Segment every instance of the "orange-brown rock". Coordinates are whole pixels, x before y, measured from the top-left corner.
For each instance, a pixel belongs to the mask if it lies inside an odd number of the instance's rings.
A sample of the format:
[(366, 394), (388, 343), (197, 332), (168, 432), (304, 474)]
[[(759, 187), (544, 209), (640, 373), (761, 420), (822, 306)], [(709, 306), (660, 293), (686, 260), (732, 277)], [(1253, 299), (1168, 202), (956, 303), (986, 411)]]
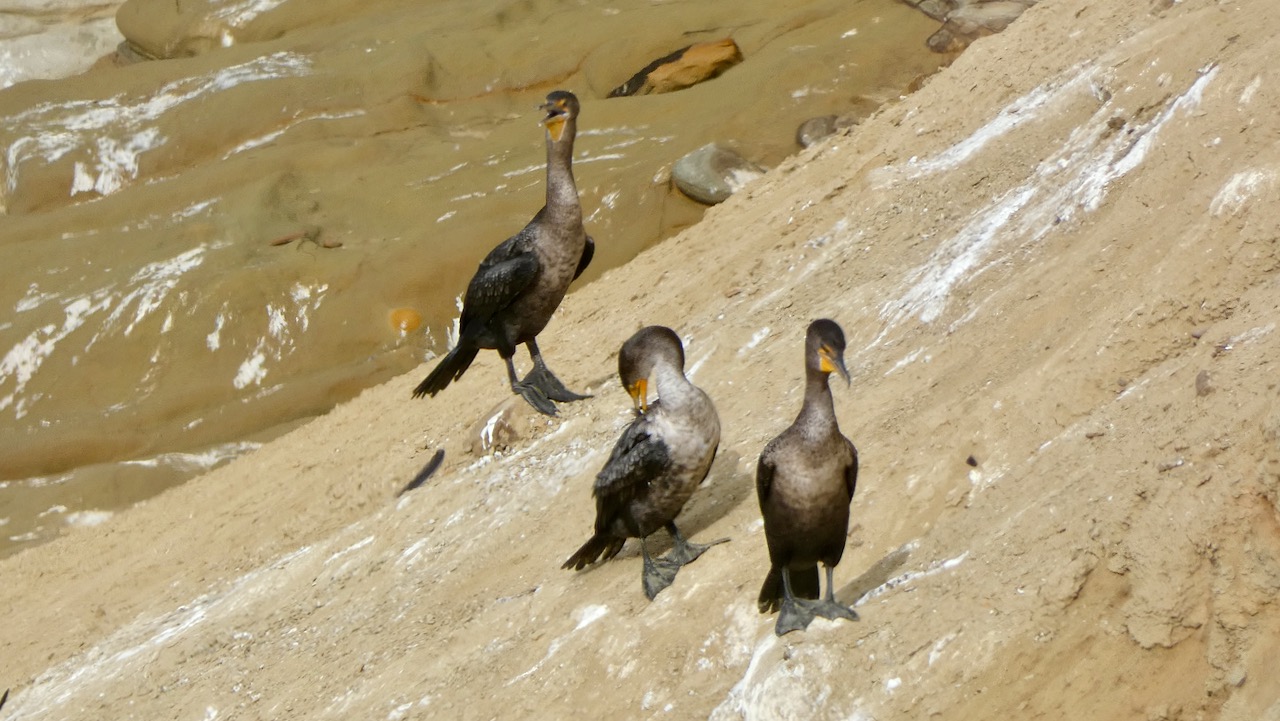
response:
[(735, 41), (731, 37), (720, 40), (700, 43), (685, 47), (650, 63), (625, 83), (610, 92), (609, 97), (663, 93), (677, 91), (716, 77), (743, 60), (743, 56)]

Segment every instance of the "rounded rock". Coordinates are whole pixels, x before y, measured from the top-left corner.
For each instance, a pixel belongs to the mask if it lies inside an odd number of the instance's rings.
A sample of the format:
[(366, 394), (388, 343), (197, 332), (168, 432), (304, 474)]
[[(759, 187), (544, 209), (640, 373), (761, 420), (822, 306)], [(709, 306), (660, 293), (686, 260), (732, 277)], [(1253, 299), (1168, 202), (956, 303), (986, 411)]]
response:
[(806, 148), (833, 134), (837, 128), (837, 115), (826, 115), (808, 119), (799, 125), (796, 132), (796, 141), (801, 147)]
[(731, 150), (714, 143), (710, 143), (695, 150), (678, 160), (672, 170), (672, 180), (678, 189), (693, 200), (710, 205), (720, 203), (749, 182), (763, 175), (764, 170)]

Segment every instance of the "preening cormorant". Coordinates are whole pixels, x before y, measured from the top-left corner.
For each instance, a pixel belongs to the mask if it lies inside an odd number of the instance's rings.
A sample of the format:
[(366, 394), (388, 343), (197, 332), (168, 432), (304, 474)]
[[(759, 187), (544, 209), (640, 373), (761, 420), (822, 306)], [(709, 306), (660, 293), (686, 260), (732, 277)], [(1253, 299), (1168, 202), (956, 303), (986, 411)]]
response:
[[(851, 501), (855, 490), (858, 462), (855, 446), (839, 430), (828, 379), (833, 371), (850, 381), (843, 359), (845, 337), (836, 322), (821, 318), (808, 327), (805, 350), (806, 383), (803, 406), (792, 425), (766, 445), (757, 465), (757, 489), (771, 565), (757, 601), (761, 614), (780, 610), (776, 635), (806, 628), (815, 616), (857, 620), (857, 612), (834, 601), (833, 569), (840, 562), (846, 541)], [(825, 566), (827, 587), (825, 598), (819, 602), (818, 562)]]
[[(707, 548), (728, 539), (721, 539), (704, 545), (691, 543), (682, 536), (673, 521), (710, 469), (720, 440), (719, 417), (709, 397), (685, 377), (683, 346), (675, 332), (663, 326), (650, 326), (640, 330), (624, 343), (619, 353), (619, 375), (638, 412), (616, 443), (608, 461), (598, 474), (593, 489), (597, 510), (593, 536), (563, 564), (563, 568), (580, 570), (598, 559), (608, 560), (618, 553), (627, 538), (640, 538), (644, 560), (642, 581), (645, 594), (651, 600), (672, 582), (680, 567), (695, 560)], [(648, 554), (645, 538), (660, 528), (666, 528), (675, 543), (668, 555), (655, 560)], [(647, 400), (648, 381), (652, 376), (660, 398), (650, 405)]]
[[(548, 370), (535, 341), (564, 297), (570, 283), (584, 271), (593, 256), (594, 244), (584, 231), (581, 208), (571, 166), (579, 103), (573, 93), (553, 90), (541, 107), (547, 114), (543, 120), (547, 136), (547, 171), (546, 204), (520, 232), (498, 245), (483, 259), (465, 291), (457, 344), (414, 390), (414, 397), (434, 395), (463, 375), (481, 349), (495, 349), (505, 362), (511, 387), (537, 410), (550, 416), (556, 413), (555, 401), (573, 401), (588, 397), (569, 390)], [(527, 345), (534, 367), (523, 380), (518, 380), (512, 358), (518, 345)]]

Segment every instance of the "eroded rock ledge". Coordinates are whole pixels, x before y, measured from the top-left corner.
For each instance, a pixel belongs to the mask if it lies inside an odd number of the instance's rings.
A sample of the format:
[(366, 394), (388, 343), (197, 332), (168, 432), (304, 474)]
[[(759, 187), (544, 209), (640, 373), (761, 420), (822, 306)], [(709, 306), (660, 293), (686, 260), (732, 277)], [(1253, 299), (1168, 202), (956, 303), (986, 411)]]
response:
[(975, 40), (1001, 31), (1016, 19), (1029, 7), (1039, 0), (900, 0), (908, 5), (943, 23), (942, 27), (928, 39), (927, 44), (935, 52), (944, 53), (961, 51)]

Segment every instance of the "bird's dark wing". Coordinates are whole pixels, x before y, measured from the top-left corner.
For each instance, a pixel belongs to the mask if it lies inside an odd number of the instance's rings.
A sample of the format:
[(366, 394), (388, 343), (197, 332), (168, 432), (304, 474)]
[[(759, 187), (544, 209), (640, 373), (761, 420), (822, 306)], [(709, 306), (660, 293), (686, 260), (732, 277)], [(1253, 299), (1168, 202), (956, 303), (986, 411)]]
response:
[(499, 311), (511, 305), (530, 284), (540, 269), (540, 264), (535, 254), (520, 250), (516, 241), (520, 236), (515, 236), (497, 247), (483, 260), (469, 284), (465, 296), (461, 324), (465, 328), (470, 320), (485, 322)]
[(585, 270), (589, 265), (593, 257), (595, 245), (592, 238), (588, 236), (585, 242), (583, 253), (574, 274), (573, 279), (577, 279)]
[(616, 443), (609, 459), (597, 476), (593, 491), (600, 504), (601, 509), (616, 509), (625, 505), (654, 478), (661, 474), (670, 464), (670, 458), (665, 443), (658, 437), (652, 434), (648, 419), (642, 416), (634, 420), (625, 430)]
[(770, 496), (775, 469), (768, 445), (758, 460), (756, 476), (756, 482), (758, 499), (762, 505)]
[(851, 502), (855, 491), (858, 469), (858, 457), (856, 449), (853, 444), (848, 438), (843, 438), (851, 455), (851, 460), (845, 471), (845, 484)]

